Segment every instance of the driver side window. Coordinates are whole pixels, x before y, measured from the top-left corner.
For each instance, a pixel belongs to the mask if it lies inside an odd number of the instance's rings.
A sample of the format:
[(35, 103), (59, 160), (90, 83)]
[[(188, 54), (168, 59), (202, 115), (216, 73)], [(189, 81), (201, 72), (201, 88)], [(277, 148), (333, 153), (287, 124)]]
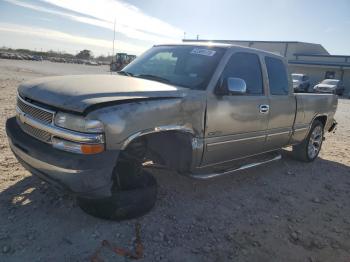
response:
[(246, 93), (249, 95), (263, 95), (263, 83), (261, 67), (259, 57), (255, 54), (251, 53), (239, 52), (241, 53), (236, 53), (232, 55), (225, 68), (222, 75), (222, 79), (224, 80), (231, 77), (235, 78), (239, 78), (243, 79), (246, 83), (247, 89)]

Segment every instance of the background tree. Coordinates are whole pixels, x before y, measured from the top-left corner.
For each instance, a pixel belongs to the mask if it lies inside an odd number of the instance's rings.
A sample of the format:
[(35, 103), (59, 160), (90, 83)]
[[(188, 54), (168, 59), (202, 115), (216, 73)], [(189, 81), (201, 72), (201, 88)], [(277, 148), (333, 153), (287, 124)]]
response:
[(76, 58), (80, 59), (89, 60), (93, 58), (92, 52), (89, 50), (85, 50), (87, 49), (80, 51), (76, 56)]

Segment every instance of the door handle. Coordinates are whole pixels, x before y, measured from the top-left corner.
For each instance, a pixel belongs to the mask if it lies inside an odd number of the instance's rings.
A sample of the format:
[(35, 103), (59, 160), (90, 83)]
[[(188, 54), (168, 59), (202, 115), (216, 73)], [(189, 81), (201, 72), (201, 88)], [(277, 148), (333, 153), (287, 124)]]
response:
[(264, 105), (260, 105), (259, 108), (259, 112), (263, 114), (267, 114), (269, 111), (269, 107), (270, 109), (269, 105), (263, 104)]

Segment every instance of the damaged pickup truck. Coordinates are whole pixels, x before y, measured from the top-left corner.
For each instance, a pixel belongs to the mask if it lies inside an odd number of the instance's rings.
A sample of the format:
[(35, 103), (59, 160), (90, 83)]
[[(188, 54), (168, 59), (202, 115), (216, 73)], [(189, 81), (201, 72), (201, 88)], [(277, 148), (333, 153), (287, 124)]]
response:
[[(27, 82), (18, 87), (17, 116), (7, 120), (6, 129), (11, 149), (23, 166), (46, 181), (74, 193), (85, 210), (93, 214), (107, 212), (103, 217), (115, 219), (132, 217), (145, 212), (153, 206), (156, 198), (156, 184), (154, 179), (147, 171), (146, 164), (166, 167), (185, 175), (200, 179), (207, 179), (275, 160), (280, 158), (279, 149), (292, 145), (294, 157), (307, 162), (313, 161), (319, 154), (325, 132), (334, 130), (336, 124), (334, 117), (337, 106), (337, 97), (332, 94), (294, 94), (292, 83), (285, 59), (278, 55), (254, 49), (222, 44), (189, 44), (156, 45), (115, 75), (89, 75), (50, 77)], [(127, 197), (121, 192), (130, 192)]]

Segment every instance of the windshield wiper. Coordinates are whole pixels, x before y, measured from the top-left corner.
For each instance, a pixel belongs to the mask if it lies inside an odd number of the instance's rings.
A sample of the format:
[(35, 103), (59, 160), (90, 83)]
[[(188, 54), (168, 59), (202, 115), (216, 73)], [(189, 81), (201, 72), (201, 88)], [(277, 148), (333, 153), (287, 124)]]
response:
[(119, 71), (116, 73), (123, 75), (131, 77), (135, 77), (148, 79), (157, 81), (165, 83), (170, 83), (170, 80), (163, 78), (159, 76), (148, 74), (142, 74), (134, 75), (133, 73), (125, 71)]
[(159, 76), (148, 74), (138, 74), (140, 75), (135, 75), (135, 77), (143, 78), (157, 81), (166, 83), (170, 83), (170, 80), (167, 79)]
[(133, 74), (129, 72), (125, 71), (119, 71), (116, 73), (123, 75), (129, 76), (133, 76)]

